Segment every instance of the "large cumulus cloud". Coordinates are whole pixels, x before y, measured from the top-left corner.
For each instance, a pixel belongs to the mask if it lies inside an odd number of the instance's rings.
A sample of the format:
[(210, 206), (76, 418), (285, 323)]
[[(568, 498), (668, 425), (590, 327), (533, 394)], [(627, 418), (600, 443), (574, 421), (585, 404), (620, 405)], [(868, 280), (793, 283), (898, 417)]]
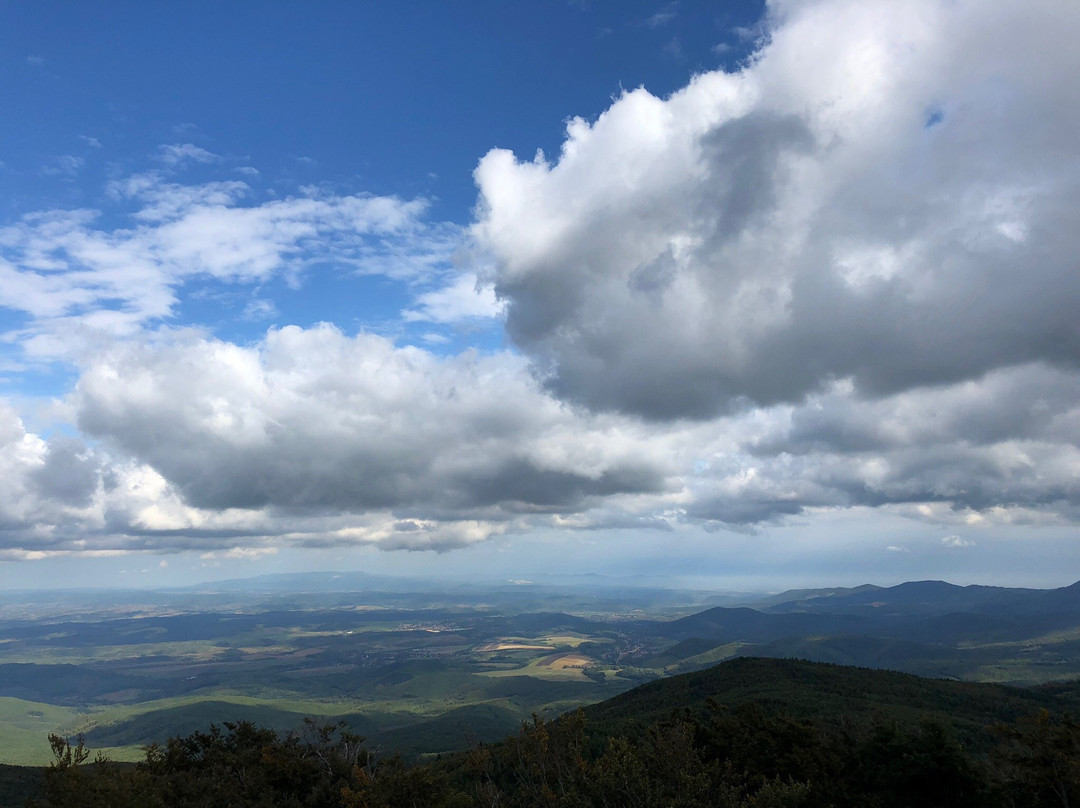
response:
[(640, 89), (625, 93), (593, 123), (572, 119), (558, 159), (522, 162), (501, 149), (490, 152), (475, 171), (482, 202), (473, 234), (493, 257), (495, 290), (507, 305), (507, 330), (555, 394), (599, 410), (619, 410), (652, 419), (705, 418), (749, 404), (795, 403), (839, 380), (851, 380), (860, 395), (873, 396), (978, 378), (991, 370), (1038, 361), (1075, 369), (1080, 352), (1077, 204), (1080, 200), (1080, 106), (1071, 77), (1080, 70), (1080, 54), (1071, 43), (1080, 26), (1080, 7), (1073, 3), (991, 4), (975, 2), (771, 2), (765, 42), (742, 71), (705, 73), (666, 100)]
[(580, 512), (604, 498), (659, 492), (665, 488), (668, 462), (646, 439), (647, 431), (630, 421), (612, 417), (580, 417), (538, 389), (517, 359), (508, 355), (485, 357), (469, 353), (445, 359), (365, 333), (350, 338), (329, 324), (308, 329), (289, 327), (269, 332), (259, 346), (245, 347), (196, 335), (140, 343), (122, 342), (99, 354), (84, 368), (71, 402), (81, 431), (158, 472), (192, 509), (274, 511), (285, 520), (320, 514), (387, 513), (397, 519), (398, 544), (420, 539), (428, 522), (505, 522), (532, 515)]
[(13, 547), (50, 547), (81, 531), (93, 516), (94, 499), (100, 487), (101, 459), (79, 440), (59, 435), (49, 441), (27, 429), (17, 412), (8, 402), (0, 400), (0, 553)]

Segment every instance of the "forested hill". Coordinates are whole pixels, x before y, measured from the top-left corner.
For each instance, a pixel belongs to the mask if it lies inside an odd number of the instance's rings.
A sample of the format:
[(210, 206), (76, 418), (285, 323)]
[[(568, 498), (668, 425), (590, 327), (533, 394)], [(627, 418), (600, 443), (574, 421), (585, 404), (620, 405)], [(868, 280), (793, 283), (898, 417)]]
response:
[(813, 721), (852, 717), (884, 724), (916, 725), (927, 720), (937, 721), (962, 735), (973, 736), (996, 723), (1010, 723), (1044, 709), (1057, 713), (1080, 712), (1080, 682), (1025, 688), (941, 679), (930, 679), (898, 672), (787, 659), (743, 657), (706, 669), (650, 682), (582, 710), (588, 725), (606, 735), (626, 735), (663, 720), (679, 709), (702, 715), (712, 703), (731, 709), (750, 704), (768, 714)]
[(270, 806), (361, 808), (500, 806), (504, 808), (649, 808), (653, 806), (734, 808), (855, 806), (869, 808), (1069, 805), (1080, 800), (1080, 726), (1067, 715), (1080, 705), (1080, 682), (1029, 689), (929, 679), (898, 673), (792, 660), (741, 658), (704, 670), (656, 681), (553, 721), (535, 719), (505, 741), (413, 765), (377, 754), (341, 728), (308, 725), (307, 732), (286, 736), (246, 723), (228, 724), (149, 748), (144, 763), (127, 767), (91, 762), (90, 752), (54, 736), (55, 763), (44, 772), (40, 808), (160, 808)]

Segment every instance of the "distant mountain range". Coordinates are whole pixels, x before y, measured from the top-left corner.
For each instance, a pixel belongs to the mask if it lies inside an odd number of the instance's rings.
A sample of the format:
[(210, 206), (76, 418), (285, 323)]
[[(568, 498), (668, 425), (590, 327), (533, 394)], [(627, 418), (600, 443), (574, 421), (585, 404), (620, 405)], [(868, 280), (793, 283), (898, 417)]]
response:
[(918, 581), (890, 587), (864, 586), (848, 589), (796, 590), (773, 596), (750, 607), (717, 607), (656, 627), (661, 634), (681, 639), (704, 635), (731, 640), (752, 638), (761, 641), (795, 635), (846, 634), (885, 631), (889, 636), (941, 638), (990, 632), (1026, 631), (1033, 623), (1073, 622), (1080, 613), (1080, 582), (1060, 589), (1043, 590), (981, 586), (962, 587), (939, 581)]
[(1022, 614), (1067, 613), (1080, 615), (1080, 582), (1062, 588), (1046, 590), (973, 585), (959, 586), (941, 581), (915, 581), (888, 587), (868, 585), (847, 589), (792, 590), (759, 602), (760, 610), (772, 613), (792, 613), (796, 612), (865, 615), (928, 615), (958, 612), (1012, 617)]
[(869, 586), (791, 591), (764, 599), (746, 608), (717, 607), (652, 627), (655, 633), (675, 643), (649, 663), (670, 672), (700, 668), (734, 656), (795, 657), (825, 662), (895, 669), (930, 676), (991, 679), (1016, 682), (1045, 681), (1080, 676), (1080, 583), (1049, 590), (980, 586), (959, 586), (939, 581), (917, 581), (890, 587)]

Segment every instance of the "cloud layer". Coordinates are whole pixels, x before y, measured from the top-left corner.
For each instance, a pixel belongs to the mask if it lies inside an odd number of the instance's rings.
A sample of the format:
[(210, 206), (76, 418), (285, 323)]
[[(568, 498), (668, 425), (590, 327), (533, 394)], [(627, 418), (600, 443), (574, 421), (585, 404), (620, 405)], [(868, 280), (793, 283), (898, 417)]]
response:
[(978, 381), (901, 393), (866, 402), (845, 385), (811, 396), (798, 406), (783, 405), (742, 415), (729, 421), (728, 433), (736, 438), (730, 451), (717, 453), (697, 475), (689, 515), (730, 524), (754, 524), (818, 508), (897, 507), (918, 518), (978, 524), (985, 521), (1040, 522), (1076, 519), (1080, 514), (1080, 380), (1076, 375), (1042, 366), (1027, 366), (995, 372)]
[[(959, 526), (1063, 524), (1080, 520), (1080, 229), (1074, 223), (1080, 204), (1080, 109), (1071, 77), (1080, 74), (1080, 7), (1073, 3), (779, 1), (770, 3), (760, 46), (739, 72), (704, 72), (666, 100), (641, 89), (624, 92), (596, 120), (572, 119), (558, 158), (522, 161), (503, 149), (488, 152), (475, 171), (480, 201), (470, 229), (427, 221), (425, 201), (305, 190), (284, 198), (261, 197), (245, 181), (182, 183), (176, 173), (195, 165), (209, 171), (228, 162), (193, 144), (161, 147), (156, 170), (115, 181), (107, 188), (114, 210), (47, 210), (0, 228), (0, 304), (7, 311), (2, 336), (21, 361), (63, 362), (75, 381), (53, 405), (63, 428), (32, 430), (26, 409), (0, 401), (0, 557), (196, 549), (208, 559), (263, 557), (282, 545), (377, 544), (383, 548), (442, 549), (537, 530), (744, 530), (844, 509), (898, 514), (944, 526), (941, 548), (979, 552)], [(203, 282), (246, 289), (242, 318), (278, 318), (280, 309), (261, 287), (282, 278), (302, 290), (306, 272), (376, 277), (399, 290), (381, 335), (334, 324), (275, 326), (232, 340), (178, 314)], [(488, 327), (502, 318), (514, 349), (424, 350), (392, 336), (409, 328)]]

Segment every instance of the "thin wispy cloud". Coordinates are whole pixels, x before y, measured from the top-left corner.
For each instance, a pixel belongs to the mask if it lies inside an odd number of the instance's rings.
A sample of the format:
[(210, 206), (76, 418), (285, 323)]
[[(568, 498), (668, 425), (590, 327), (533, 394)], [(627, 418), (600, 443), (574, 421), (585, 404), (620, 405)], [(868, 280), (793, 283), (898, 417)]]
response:
[(678, 2), (672, 2), (665, 5), (643, 21), (645, 26), (651, 28), (659, 28), (668, 25), (676, 18), (678, 10)]
[(957, 548), (964, 548), (973, 547), (977, 544), (974, 540), (962, 538), (961, 536), (955, 535), (948, 535), (950, 536), (943, 537), (941, 541), (946, 547)]
[(159, 152), (160, 161), (169, 167), (178, 167), (190, 163), (213, 163), (222, 159), (217, 155), (191, 143), (173, 144), (161, 146)]
[(244, 205), (250, 190), (243, 182), (218, 182), (190, 187), (168, 182), (151, 172), (112, 183), (110, 190), (118, 200), (134, 200), (133, 224), (109, 230), (98, 225), (102, 212), (85, 210), (54, 210), (26, 216), (20, 222), (0, 229), (0, 296), (7, 308), (22, 311), (30, 320), (7, 336), (40, 356), (54, 349), (72, 350), (71, 335), (88, 330), (130, 336), (134, 330), (171, 319), (181, 299), (183, 285), (199, 278), (228, 283), (258, 283), (284, 273), (302, 273), (308, 265), (333, 261), (348, 271), (412, 278), (446, 266), (449, 234), (423, 221), (425, 202), (365, 196), (296, 197)]
[(40, 172), (43, 176), (56, 177), (72, 178), (76, 176), (85, 164), (85, 159), (79, 156), (73, 155), (61, 155), (54, 158), (46, 164), (41, 167)]

